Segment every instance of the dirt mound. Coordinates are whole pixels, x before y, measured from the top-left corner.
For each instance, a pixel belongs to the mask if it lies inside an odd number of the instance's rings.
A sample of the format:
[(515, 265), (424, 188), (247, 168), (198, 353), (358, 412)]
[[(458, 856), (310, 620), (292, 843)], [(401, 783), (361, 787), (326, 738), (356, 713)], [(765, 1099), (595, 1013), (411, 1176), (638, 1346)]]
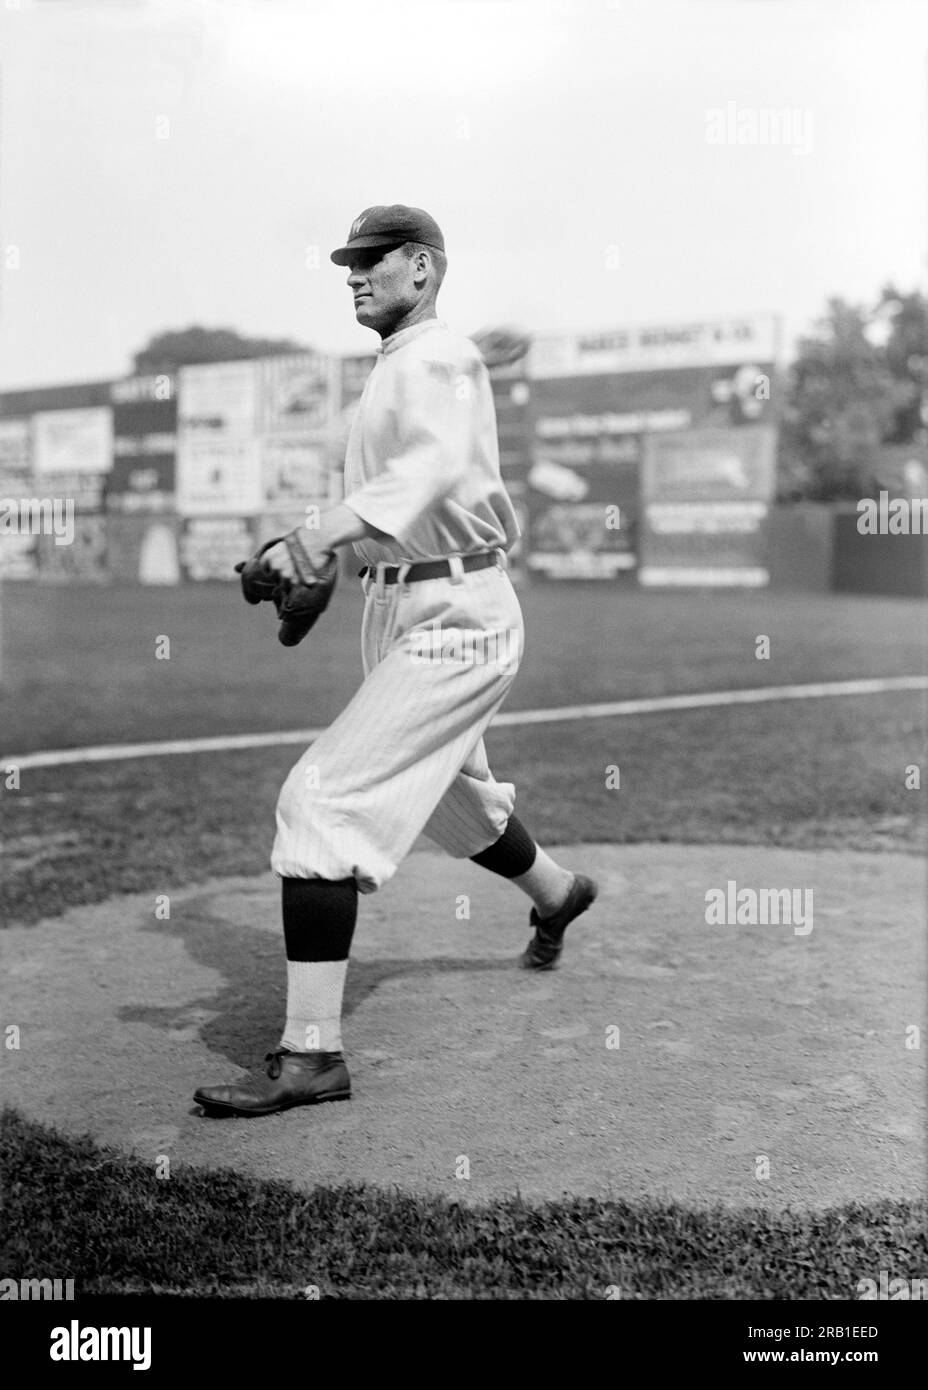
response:
[[(1, 934), (5, 978), (3, 1026), (17, 1025), (20, 1046), (4, 1052), (4, 1099), (30, 1116), (126, 1148), (142, 1158), (224, 1167), (305, 1185), (362, 1181), (473, 1200), (519, 1191), (534, 1198), (573, 1194), (786, 1206), (921, 1195), (924, 1169), (924, 1048), (912, 1047), (924, 997), (923, 865), (908, 855), (805, 853), (767, 848), (585, 845), (559, 849), (558, 858), (599, 878), (602, 892), (595, 907), (571, 927), (561, 969), (530, 976), (514, 963), (528, 936), (528, 900), (472, 864), (416, 851), (382, 892), (363, 899), (348, 983), (345, 1045), (355, 1091), (350, 1104), (303, 1109), (262, 1120), (206, 1120), (191, 1105), (196, 1085), (231, 1080), (278, 1042), (283, 1013), (284, 973), (277, 881), (271, 876), (220, 881), (171, 895), (170, 920), (156, 919), (154, 895), (125, 897)], [(812, 931), (784, 923), (707, 925), (706, 892), (783, 887), (813, 896)]]

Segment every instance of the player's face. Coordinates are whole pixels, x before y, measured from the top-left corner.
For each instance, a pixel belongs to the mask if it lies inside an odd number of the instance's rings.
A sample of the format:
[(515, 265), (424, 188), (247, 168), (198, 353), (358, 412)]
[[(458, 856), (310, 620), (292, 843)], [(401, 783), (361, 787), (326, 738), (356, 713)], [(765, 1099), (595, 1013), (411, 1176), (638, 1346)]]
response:
[(418, 301), (413, 276), (413, 261), (406, 256), (402, 248), (374, 248), (356, 252), (350, 263), (347, 283), (353, 294), (356, 317), (359, 323), (387, 337)]

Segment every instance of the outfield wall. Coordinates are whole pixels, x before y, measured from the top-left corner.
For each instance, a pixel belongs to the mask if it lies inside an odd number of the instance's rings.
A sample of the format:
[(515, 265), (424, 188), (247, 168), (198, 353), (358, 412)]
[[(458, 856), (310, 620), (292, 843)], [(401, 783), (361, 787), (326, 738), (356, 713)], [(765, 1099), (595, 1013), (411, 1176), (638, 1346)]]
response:
[[(536, 338), (522, 360), (490, 369), (497, 419), (502, 474), (519, 516), (523, 538), (510, 557), (515, 578), (601, 580), (628, 588), (772, 588), (924, 594), (926, 566), (923, 536), (860, 536), (853, 516), (823, 506), (775, 506), (777, 320), (758, 316)], [(268, 358), (188, 366), (175, 373), (0, 393), (0, 578), (54, 582), (119, 580), (154, 584), (234, 579), (233, 565), (262, 541), (302, 523), (310, 506), (324, 507), (341, 497), (341, 468), (348, 431), (374, 357), (303, 352)], [(69, 511), (52, 534), (46, 513), (54, 505)]]
[(903, 596), (928, 596), (928, 534), (861, 534), (858, 527), (859, 518), (856, 510), (838, 508), (833, 515), (832, 587), (836, 592), (881, 594)]

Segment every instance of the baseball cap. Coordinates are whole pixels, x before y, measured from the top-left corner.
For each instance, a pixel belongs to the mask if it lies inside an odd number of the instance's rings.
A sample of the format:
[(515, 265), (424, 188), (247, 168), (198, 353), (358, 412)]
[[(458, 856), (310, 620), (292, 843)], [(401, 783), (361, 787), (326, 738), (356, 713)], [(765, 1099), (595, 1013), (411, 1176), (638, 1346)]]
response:
[(352, 222), (347, 243), (331, 253), (330, 259), (337, 265), (347, 265), (353, 251), (379, 247), (396, 247), (408, 242), (420, 243), (444, 251), (444, 238), (438, 225), (428, 213), (418, 208), (396, 204), (372, 206), (366, 209)]

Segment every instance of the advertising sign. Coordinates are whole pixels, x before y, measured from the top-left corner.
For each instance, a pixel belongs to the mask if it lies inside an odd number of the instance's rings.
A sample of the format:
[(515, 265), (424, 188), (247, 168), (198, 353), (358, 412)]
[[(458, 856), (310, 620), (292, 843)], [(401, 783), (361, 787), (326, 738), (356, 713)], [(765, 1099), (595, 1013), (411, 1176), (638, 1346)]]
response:
[(164, 511), (171, 509), (175, 502), (177, 431), (177, 384), (174, 375), (166, 374), (132, 377), (112, 384), (114, 430), (114, 464), (105, 492), (105, 505), (108, 514), (121, 515)]
[(259, 361), (235, 361), (187, 366), (180, 370), (178, 386), (178, 431), (189, 436), (215, 435), (219, 434), (253, 437), (257, 424), (259, 388)]
[(534, 511), (531, 521), (528, 565), (530, 572), (554, 579), (614, 579), (620, 574), (634, 571), (636, 562), (633, 518), (618, 505), (586, 502), (555, 502)]
[(648, 441), (642, 473), (642, 498), (646, 504), (737, 501), (753, 500), (767, 502), (772, 498), (775, 486), (775, 433), (770, 427), (756, 429), (700, 430), (669, 436), (656, 436)]
[(201, 435), (186, 436), (181, 434), (178, 441), (176, 491), (178, 513), (187, 516), (245, 515), (259, 511), (263, 503), (260, 447), (256, 439)]
[(19, 476), (28, 473), (31, 466), (31, 428), (29, 419), (0, 419), (0, 478), (8, 473)]
[(66, 471), (41, 476), (34, 479), (35, 490), (45, 496), (50, 495), (63, 499), (69, 499), (78, 511), (97, 512), (103, 507), (106, 486), (110, 475), (103, 473), (87, 473), (80, 471)]
[(325, 502), (328, 495), (328, 466), (326, 445), (314, 439), (278, 437), (264, 439), (261, 444), (262, 493), (264, 504), (275, 507), (301, 507), (310, 502)]
[(689, 428), (767, 423), (771, 417), (772, 363), (762, 361), (740, 367), (687, 369), (676, 371), (637, 373), (607, 377), (564, 377), (531, 383), (531, 418), (536, 450), (542, 447), (548, 457), (572, 466), (640, 459), (642, 439), (651, 434), (678, 433)]
[(775, 487), (775, 429), (766, 427), (693, 431), (673, 436), (655, 436), (647, 441), (642, 478), (644, 518), (640, 580), (643, 585), (763, 586), (770, 581), (766, 563), (766, 522)]
[(21, 498), (30, 496), (35, 492), (31, 464), (31, 423), (25, 419), (0, 419), (0, 498)]
[(36, 474), (103, 474), (109, 472), (113, 458), (112, 410), (108, 407), (90, 407), (81, 409), (40, 412), (33, 417), (34, 466)]
[[(176, 401), (177, 389), (177, 378), (172, 372), (155, 375), (148, 375), (129, 377), (111, 384), (110, 398), (115, 406), (138, 405), (149, 403), (165, 404)], [(117, 414), (117, 433), (119, 432)]]
[[(174, 452), (147, 453), (144, 449), (147, 440), (157, 438), (149, 435), (146, 440), (116, 440), (116, 456), (112, 473), (107, 481), (105, 504), (107, 512), (117, 514), (163, 511), (172, 507), (175, 502), (176, 458)], [(131, 444), (134, 450), (123, 456), (120, 445)], [(143, 445), (141, 452), (134, 452), (137, 445)]]
[(778, 325), (776, 317), (765, 315), (691, 322), (682, 324), (635, 327), (583, 334), (541, 336), (533, 340), (528, 357), (528, 375), (533, 380), (579, 375), (611, 375), (633, 371), (651, 371), (772, 360), (776, 358)]
[[(588, 578), (611, 579), (635, 572), (639, 507), (639, 441), (637, 437), (591, 438), (585, 440), (578, 435), (574, 440), (535, 438), (533, 463), (527, 476), (530, 517), (528, 563), (531, 572), (553, 578)], [(576, 452), (558, 446), (571, 441), (579, 447)]]
[(214, 580), (239, 581), (233, 565), (249, 556), (256, 549), (253, 529), (247, 518), (240, 517), (198, 518), (185, 520), (180, 540), (180, 561), (184, 575), (188, 580), (197, 581)]
[(304, 353), (263, 359), (255, 364), (259, 373), (257, 430), (260, 434), (302, 433), (325, 430), (335, 413), (334, 405), (337, 388), (338, 363), (327, 356), (316, 353)]

